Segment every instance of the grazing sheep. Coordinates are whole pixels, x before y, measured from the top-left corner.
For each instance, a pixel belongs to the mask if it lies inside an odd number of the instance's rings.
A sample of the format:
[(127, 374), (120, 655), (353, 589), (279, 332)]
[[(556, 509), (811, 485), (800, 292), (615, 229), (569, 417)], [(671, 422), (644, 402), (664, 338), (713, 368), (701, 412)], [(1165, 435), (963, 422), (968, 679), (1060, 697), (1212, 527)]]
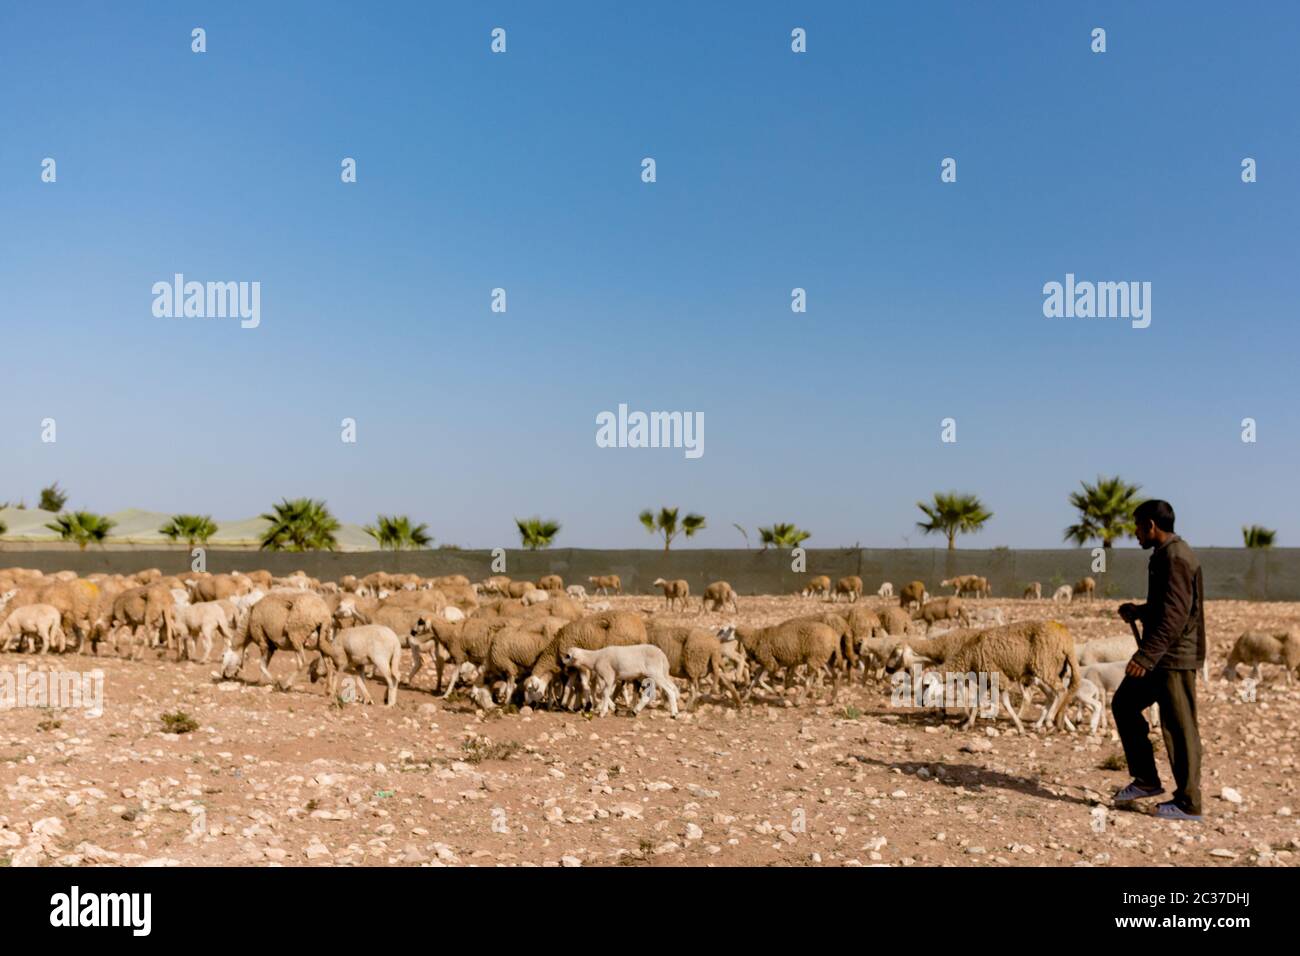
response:
[(1084, 577), (1073, 586), (1073, 595), (1080, 596), (1085, 600), (1092, 601), (1096, 587), (1096, 581), (1091, 577)]
[(667, 657), (659, 647), (649, 644), (624, 646), (609, 646), (592, 651), (574, 646), (564, 652), (561, 659), (564, 664), (579, 671), (586, 682), (594, 675), (601, 696), (596, 711), (597, 716), (604, 716), (613, 709), (613, 695), (618, 681), (642, 681), (643, 692), (633, 710), (635, 716), (654, 696), (661, 687), (668, 698), (671, 716), (677, 716), (678, 693), (671, 676)]
[(850, 682), (858, 661), (856, 648), (861, 634), (870, 632), (870, 626), (863, 627), (863, 622), (861, 618), (855, 624), (850, 622), (850, 616), (832, 611), (826, 611), (794, 618), (786, 622), (812, 622), (823, 623), (830, 627), (838, 639), (839, 657), (844, 665)]
[(60, 610), (52, 605), (38, 603), (16, 608), (0, 626), (0, 650), (9, 651), (13, 645), (21, 648), (24, 639), (30, 637), (33, 641), (33, 650), (37, 650), (36, 639), (40, 640), (39, 653), (44, 654), (52, 647), (62, 651), (66, 639), (61, 624), (62, 616)]
[(121, 592), (114, 600), (112, 611), (112, 621), (115, 626), (130, 628), (133, 635), (133, 645), (139, 646), (142, 655), (145, 646), (163, 644), (171, 647), (173, 640), (174, 601), (169, 589), (159, 586), (140, 586)]
[(511, 579), (506, 576), (499, 575), (490, 577), (477, 585), (478, 593), (490, 595), (507, 596), (507, 589), (511, 583)]
[(475, 617), (461, 623), (434, 622), (433, 629), (436, 640), (444, 649), (448, 658), (456, 667), (448, 686), (442, 696), (447, 699), (455, 688), (463, 667), (467, 662), (481, 668), (486, 662), (492, 640), (498, 632), (517, 622), (505, 617), (491, 618)]
[(729, 583), (725, 581), (717, 581), (709, 584), (703, 595), (702, 602), (702, 608), (714, 611), (722, 611), (729, 603), (733, 612), (739, 613), (736, 593)]
[(336, 696), (338, 672), (351, 672), (357, 675), (357, 687), (364, 702), (373, 704), (362, 670), (368, 667), (387, 684), (385, 706), (392, 707), (396, 703), (401, 660), (401, 641), (390, 628), (380, 625), (361, 625), (341, 630), (334, 641), (322, 634), (320, 656), (313, 661), (311, 668), (311, 681), (315, 682), (324, 676), (330, 697)]
[(489, 686), (493, 678), (500, 676), (504, 678), (505, 683), (503, 703), (510, 703), (515, 694), (519, 675), (530, 671), (550, 644), (554, 635), (547, 630), (532, 631), (508, 627), (497, 632), (492, 638), (485, 666), (480, 679), (480, 684)]
[(612, 605), (607, 601), (600, 601), (598, 602), (590, 602), (586, 604), (586, 611), (590, 613), (603, 612), (612, 610)]
[(927, 629), (940, 620), (958, 620), (964, 625), (969, 625), (969, 616), (962, 603), (960, 598), (956, 596), (934, 599), (912, 612), (911, 619), (925, 622)]
[(892, 599), (894, 596), (894, 589), (891, 582), (886, 581), (882, 583), (877, 592), (877, 596), (883, 599)]
[(875, 612), (880, 625), (879, 629), (891, 635), (906, 635), (911, 630), (912, 616), (900, 607), (884, 606)]
[(899, 607), (906, 609), (915, 604), (918, 608), (924, 605), (927, 595), (924, 583), (918, 580), (914, 580), (905, 586), (899, 594)]
[(622, 589), (621, 580), (619, 575), (613, 574), (614, 575), (593, 576), (589, 577), (588, 581), (593, 587), (593, 593), (602, 593), (606, 595), (613, 593), (622, 594)]
[(800, 593), (803, 597), (816, 596), (829, 596), (831, 585), (830, 577), (825, 575), (821, 575), (812, 578), (808, 581)]
[(851, 603), (856, 603), (863, 590), (863, 583), (861, 577), (854, 575), (841, 577), (837, 582), (833, 599), (838, 602), (840, 595), (844, 595)]
[(439, 662), (437, 637), (434, 628), (442, 619), (438, 613), (417, 607), (406, 607), (386, 605), (377, 609), (370, 615), (354, 611), (352, 624), (375, 624), (387, 627), (397, 635), (402, 646), (410, 649), (413, 660), (413, 667), (406, 680), (407, 686), (412, 686), (416, 675), (422, 668), (424, 661), (423, 652), (427, 646), (432, 656), (436, 678), (435, 693), (442, 692), (442, 669)]
[(667, 581), (662, 578), (657, 578), (651, 586), (661, 588), (664, 594), (667, 608), (671, 611), (675, 602), (679, 602), (683, 611), (688, 607), (689, 585), (687, 581), (682, 579)]
[(521, 599), (522, 606), (529, 607), (550, 601), (550, 592), (539, 589), (535, 589), (526, 592)]
[(746, 695), (750, 695), (763, 674), (785, 668), (783, 694), (788, 691), (796, 667), (804, 665), (806, 677), (801, 699), (812, 692), (813, 685), (826, 670), (832, 677), (832, 704), (838, 695), (838, 666), (840, 639), (833, 629), (825, 623), (798, 619), (767, 627), (739, 627), (735, 629), (736, 637), (747, 656), (753, 658), (758, 666), (751, 679)]
[(719, 636), (703, 628), (660, 624), (649, 631), (649, 641), (664, 652), (669, 662), (670, 672), (674, 677), (681, 677), (690, 683), (691, 695), (686, 708), (692, 709), (700, 695), (700, 680), (711, 675), (716, 683), (730, 694), (738, 707), (741, 703), (739, 692), (725, 672), (725, 661), (724, 643)]
[(884, 635), (863, 637), (859, 640), (857, 650), (860, 659), (864, 665), (864, 681), (866, 673), (871, 673), (877, 681), (882, 677), (892, 654), (902, 645), (904, 637), (885, 634)]
[(1069, 585), (1060, 585), (1053, 594), (1052, 601), (1056, 603), (1070, 603), (1073, 595), (1073, 588)]
[(1276, 664), (1283, 667), (1287, 685), (1293, 681), (1293, 674), (1300, 666), (1300, 636), (1294, 630), (1272, 634), (1256, 631), (1249, 631), (1241, 635), (1233, 645), (1222, 673), (1224, 680), (1234, 680), (1238, 677), (1237, 664), (1253, 665), (1252, 675), (1257, 682), (1262, 678), (1262, 663)]
[(1023, 593), (1024, 599), (1041, 600), (1042, 596), (1042, 586), (1040, 582), (1035, 581), (1027, 585)]
[(647, 643), (647, 634), (643, 616), (633, 612), (605, 611), (568, 623), (556, 635), (534, 665), (524, 684), (526, 702), (531, 704), (540, 701), (547, 692), (554, 678), (563, 668), (562, 655), (572, 647), (593, 650), (608, 646), (627, 646)]
[(587, 598), (587, 593), (585, 587), (577, 584), (573, 584), (568, 586), (565, 590), (566, 594), (575, 601), (585, 601)]
[(565, 591), (565, 586), (561, 576), (554, 574), (548, 574), (538, 579), (537, 588), (547, 591)]

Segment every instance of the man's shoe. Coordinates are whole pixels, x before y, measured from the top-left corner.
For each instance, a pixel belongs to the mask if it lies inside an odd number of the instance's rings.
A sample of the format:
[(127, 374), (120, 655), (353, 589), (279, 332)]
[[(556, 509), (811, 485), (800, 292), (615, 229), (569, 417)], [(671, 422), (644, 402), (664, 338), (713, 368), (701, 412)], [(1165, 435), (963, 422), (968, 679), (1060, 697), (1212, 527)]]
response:
[(1157, 805), (1155, 811), (1155, 816), (1164, 819), (1175, 820), (1200, 821), (1203, 819), (1201, 815), (1190, 814), (1179, 807), (1172, 801), (1168, 801)]
[(1166, 793), (1161, 786), (1147, 787), (1134, 781), (1116, 793), (1113, 798), (1115, 802), (1130, 802), (1146, 798), (1153, 797)]

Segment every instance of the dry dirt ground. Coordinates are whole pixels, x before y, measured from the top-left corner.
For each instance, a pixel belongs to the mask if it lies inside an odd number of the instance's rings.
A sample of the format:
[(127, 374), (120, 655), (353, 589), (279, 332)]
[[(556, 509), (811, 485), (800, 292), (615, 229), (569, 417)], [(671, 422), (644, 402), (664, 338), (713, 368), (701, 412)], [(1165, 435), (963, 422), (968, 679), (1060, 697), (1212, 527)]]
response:
[[(958, 717), (890, 707), (888, 685), (854, 685), (834, 704), (706, 703), (676, 721), (659, 709), (604, 718), (548, 712), (482, 715), (464, 698), (434, 699), (421, 672), (418, 689), (402, 688), (396, 708), (331, 703), (318, 685), (301, 684), (288, 692), (216, 679), (214, 664), (104, 659), (104, 713), (30, 708), (0, 711), (0, 862), (12, 865), (744, 865), (1293, 865), (1300, 856), (1295, 767), (1300, 685), (1283, 685), (1277, 668), (1268, 669), (1252, 700), (1218, 675), (1232, 640), (1248, 626), (1273, 628), (1300, 624), (1300, 605), (1209, 602), (1213, 679), (1200, 689), (1206, 819), (1202, 824), (1158, 821), (1146, 813), (1102, 808), (1128, 775), (1102, 766), (1121, 750), (1115, 740), (1076, 735), (1016, 734), (1006, 718), (961, 732)], [(992, 599), (1013, 618), (1057, 617), (1082, 639), (1125, 632), (1110, 601), (1068, 606)], [(813, 598), (742, 598), (740, 620), (764, 623), (825, 606)], [(0, 655), (0, 667), (90, 668), (90, 658)], [(194, 719), (194, 731), (168, 733), (161, 716), (181, 711)], [(671, 617), (719, 625), (727, 615), (688, 613)], [(619, 607), (657, 607), (655, 598), (615, 598)], [(288, 675), (293, 661), (278, 654), (272, 670)]]

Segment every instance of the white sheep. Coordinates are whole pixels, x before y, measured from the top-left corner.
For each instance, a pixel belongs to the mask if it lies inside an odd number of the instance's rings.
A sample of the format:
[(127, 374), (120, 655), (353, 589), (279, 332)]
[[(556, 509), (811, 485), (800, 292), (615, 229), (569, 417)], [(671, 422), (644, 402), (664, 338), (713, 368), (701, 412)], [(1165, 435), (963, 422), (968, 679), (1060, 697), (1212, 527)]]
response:
[(524, 593), (520, 599), (523, 606), (531, 606), (549, 601), (550, 595), (548, 591), (539, 589), (534, 589)]
[(1002, 609), (997, 607), (979, 607), (967, 610), (970, 626), (984, 627), (991, 626), (1002, 626), (1006, 624), (1004, 613)]
[(48, 604), (37, 603), (16, 608), (0, 626), (0, 650), (8, 651), (14, 643), (20, 647), (25, 637), (32, 637), (35, 650), (35, 638), (41, 640), (40, 653), (44, 654), (53, 646), (60, 651), (64, 648), (65, 636), (61, 624), (62, 615), (58, 608)]
[(575, 600), (584, 601), (587, 599), (587, 593), (584, 586), (578, 584), (574, 584), (568, 586), (565, 590), (566, 594)]
[(891, 582), (886, 581), (882, 583), (877, 592), (878, 597), (885, 599), (892, 599), (894, 596), (894, 589)]
[(1114, 662), (1127, 662), (1138, 650), (1137, 642), (1131, 634), (1124, 634), (1086, 642), (1076, 642), (1076, 651), (1080, 666), (1086, 668), (1094, 664)]
[(196, 638), (202, 647), (201, 663), (206, 663), (211, 652), (214, 634), (221, 634), (227, 647), (233, 639), (233, 632), (227, 609), (219, 600), (179, 606), (174, 611), (173, 622), (179, 641), (177, 651), (178, 659), (182, 654), (191, 660), (195, 654), (193, 644)]
[(1070, 603), (1073, 596), (1073, 588), (1069, 585), (1061, 585), (1054, 593), (1052, 598), (1053, 602), (1060, 603)]
[(373, 667), (374, 674), (387, 684), (386, 706), (391, 707), (396, 703), (401, 660), (401, 641), (390, 628), (380, 625), (362, 625), (344, 629), (331, 641), (321, 638), (321, 655), (312, 663), (311, 678), (314, 682), (325, 676), (330, 694), (334, 695), (337, 684), (337, 672), (351, 671), (357, 675), (356, 683), (362, 698), (366, 703), (373, 703), (361, 671), (368, 666)]
[(662, 688), (669, 701), (670, 713), (675, 717), (678, 712), (677, 703), (678, 691), (671, 677), (668, 658), (659, 647), (649, 644), (612, 646), (590, 651), (571, 646), (562, 656), (563, 663), (581, 672), (588, 680), (594, 674), (600, 695), (596, 715), (603, 716), (613, 709), (613, 693), (619, 681), (642, 681), (642, 694), (633, 710), (635, 715), (652, 699), (657, 689)]

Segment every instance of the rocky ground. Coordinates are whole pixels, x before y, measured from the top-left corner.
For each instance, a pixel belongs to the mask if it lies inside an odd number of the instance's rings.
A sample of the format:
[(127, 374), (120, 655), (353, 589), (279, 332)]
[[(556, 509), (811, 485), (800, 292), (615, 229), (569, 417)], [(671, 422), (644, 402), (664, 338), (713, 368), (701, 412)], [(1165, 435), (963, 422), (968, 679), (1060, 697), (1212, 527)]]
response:
[[(319, 686), (301, 685), (289, 692), (217, 679), (214, 664), (104, 659), (104, 714), (32, 707), (0, 711), (0, 862), (12, 865), (704, 865), (1293, 865), (1300, 856), (1295, 767), (1300, 688), (1268, 670), (1253, 699), (1217, 676), (1232, 640), (1245, 628), (1300, 624), (1300, 605), (1209, 602), (1213, 680), (1200, 690), (1207, 820), (1201, 824), (1160, 822), (1145, 813), (1108, 808), (1108, 795), (1127, 780), (1115, 740), (1076, 735), (1017, 734), (1005, 719), (964, 732), (932, 713), (890, 707), (888, 685), (854, 685), (834, 703), (756, 703), (739, 710), (711, 701), (675, 721), (661, 710), (603, 718), (543, 711), (482, 715), (466, 699), (437, 700), (423, 687), (401, 691), (396, 708), (330, 703)], [(1015, 619), (1054, 615), (1084, 639), (1125, 632), (1110, 601), (1065, 606), (993, 600)], [(813, 599), (742, 598), (742, 622), (768, 622), (823, 606)], [(0, 655), (0, 668), (89, 669), (89, 658)], [(645, 597), (614, 599), (620, 607), (653, 606)], [(725, 615), (672, 615), (717, 625)], [(290, 659), (276, 659), (276, 674), (292, 671)]]

